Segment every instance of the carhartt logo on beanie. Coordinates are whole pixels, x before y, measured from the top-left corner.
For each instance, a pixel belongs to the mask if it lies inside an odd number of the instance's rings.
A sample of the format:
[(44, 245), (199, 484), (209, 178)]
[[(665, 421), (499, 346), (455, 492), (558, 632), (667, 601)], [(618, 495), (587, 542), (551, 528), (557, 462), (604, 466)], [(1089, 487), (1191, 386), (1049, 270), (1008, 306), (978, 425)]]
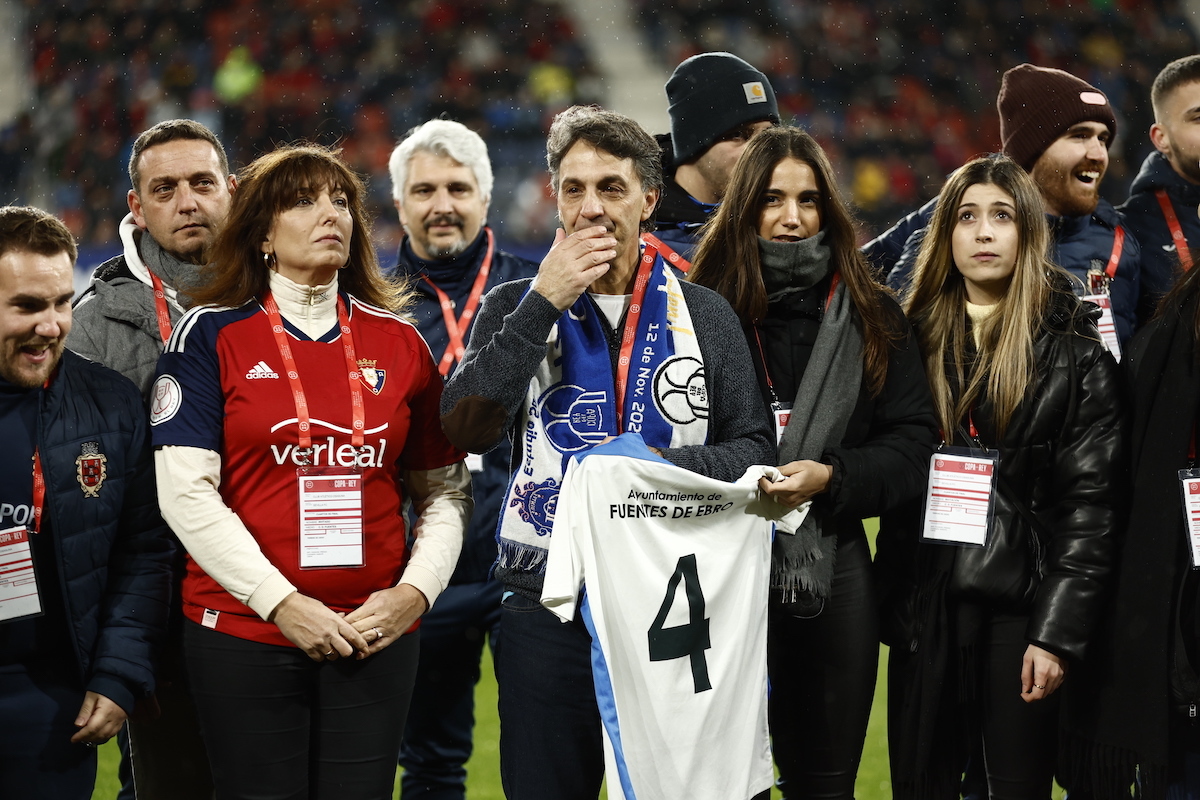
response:
[(694, 56), (679, 64), (666, 84), (673, 146), (676, 165), (688, 162), (705, 151), (724, 134), (746, 123), (767, 120), (777, 124), (780, 120), (775, 94), (766, 76), (741, 58), (725, 52), (713, 52)]
[(1026, 170), (1030, 170), (1039, 157), (1062, 133), (1080, 122), (1089, 121), (1098, 122), (1108, 127), (1110, 144), (1116, 132), (1115, 115), (1105, 96), (1090, 84), (1061, 70), (1022, 64), (1005, 72), (997, 100), (1003, 151)]

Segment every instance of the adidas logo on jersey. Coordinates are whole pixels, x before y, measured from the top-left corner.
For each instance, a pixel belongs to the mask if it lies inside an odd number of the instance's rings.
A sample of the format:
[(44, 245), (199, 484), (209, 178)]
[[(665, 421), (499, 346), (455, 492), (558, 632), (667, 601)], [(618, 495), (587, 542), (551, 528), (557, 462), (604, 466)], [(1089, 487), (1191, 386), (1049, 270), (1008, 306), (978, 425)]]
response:
[(260, 361), (249, 370), (246, 374), (246, 379), (278, 379), (279, 375), (268, 366), (264, 361)]

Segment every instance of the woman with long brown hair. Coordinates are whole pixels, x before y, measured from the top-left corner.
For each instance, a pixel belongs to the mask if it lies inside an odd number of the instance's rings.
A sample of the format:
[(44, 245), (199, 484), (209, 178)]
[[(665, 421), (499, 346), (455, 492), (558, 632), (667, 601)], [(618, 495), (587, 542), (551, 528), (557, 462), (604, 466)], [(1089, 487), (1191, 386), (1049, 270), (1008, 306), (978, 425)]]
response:
[[(454, 568), (470, 506), (463, 456), (444, 439), (437, 414), (442, 382), (428, 348), (412, 326), (398, 316), (408, 297), (382, 277), (371, 242), (362, 184), (332, 150), (296, 145), (264, 155), (244, 170), (224, 229), (214, 246), (212, 270), (162, 357), (152, 399), (161, 511), (190, 554), (183, 588), (185, 658), (219, 797), (377, 798), (390, 796), (417, 659), (416, 623), (445, 586)], [(412, 553), (406, 548), (405, 499), (417, 510)]]
[(933, 411), (919, 355), (907, 323), (888, 291), (875, 284), (856, 245), (853, 221), (838, 192), (829, 161), (816, 141), (798, 128), (780, 127), (757, 133), (741, 156), (721, 205), (703, 235), (688, 279), (722, 293), (737, 312), (749, 343), (765, 407), (775, 416), (784, 480), (763, 489), (791, 507), (813, 501), (804, 526), (795, 536), (777, 535), (772, 559), (772, 604), (769, 621), (770, 725), (781, 790), (786, 798), (852, 798), (872, 700), (878, 655), (878, 636), (870, 551), (861, 520), (888, 512), (918, 497), (925, 483), (927, 461), (935, 443)]
[(957, 798), (967, 755), (982, 751), (990, 798), (1049, 798), (1055, 764), (1060, 689), (1072, 663), (1082, 657), (1098, 623), (1116, 547), (1124, 465), (1124, 404), (1115, 362), (1099, 339), (1096, 307), (1082, 304), (1071, 292), (1069, 275), (1047, 259), (1048, 232), (1036, 184), (1015, 162), (1003, 156), (973, 160), (955, 172), (943, 188), (920, 252), (907, 309), (919, 339), (945, 444), (945, 460), (994, 478), (974, 483), (975, 494), (954, 489), (954, 496), (978, 497), (980, 517), (952, 516), (964, 500), (946, 501), (939, 466), (933, 474), (925, 518), (880, 533), (877, 564), (894, 592), (886, 599), (885, 640), (890, 646), (889, 738), (894, 794), (901, 798)]

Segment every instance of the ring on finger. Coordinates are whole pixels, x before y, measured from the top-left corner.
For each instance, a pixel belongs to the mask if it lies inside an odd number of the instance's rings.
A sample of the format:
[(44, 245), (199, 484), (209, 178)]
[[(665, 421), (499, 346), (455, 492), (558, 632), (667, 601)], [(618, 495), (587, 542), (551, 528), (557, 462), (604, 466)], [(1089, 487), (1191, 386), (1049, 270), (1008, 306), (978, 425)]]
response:
[(1034, 688), (1042, 690), (1045, 690), (1046, 686), (1042, 685), (1034, 684)]
[(382, 639), (384, 634), (378, 626), (371, 628), (375, 633), (375, 641)]

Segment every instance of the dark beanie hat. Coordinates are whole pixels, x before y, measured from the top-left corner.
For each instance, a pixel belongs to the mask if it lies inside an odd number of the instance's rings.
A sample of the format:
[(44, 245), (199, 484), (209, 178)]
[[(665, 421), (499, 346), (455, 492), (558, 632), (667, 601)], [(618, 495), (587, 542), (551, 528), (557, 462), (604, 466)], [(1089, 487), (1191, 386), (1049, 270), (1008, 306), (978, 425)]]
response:
[(1061, 70), (1022, 64), (1005, 72), (997, 100), (1003, 151), (1026, 170), (1030, 170), (1039, 157), (1062, 133), (1080, 122), (1089, 121), (1099, 122), (1108, 128), (1111, 142), (1116, 132), (1116, 122), (1113, 110), (1104, 94), (1086, 82)]
[(706, 150), (724, 134), (746, 123), (767, 120), (777, 124), (780, 120), (777, 103), (773, 89), (766, 76), (741, 58), (726, 52), (698, 54), (680, 63), (666, 84), (675, 162), (681, 164), (691, 160)]

